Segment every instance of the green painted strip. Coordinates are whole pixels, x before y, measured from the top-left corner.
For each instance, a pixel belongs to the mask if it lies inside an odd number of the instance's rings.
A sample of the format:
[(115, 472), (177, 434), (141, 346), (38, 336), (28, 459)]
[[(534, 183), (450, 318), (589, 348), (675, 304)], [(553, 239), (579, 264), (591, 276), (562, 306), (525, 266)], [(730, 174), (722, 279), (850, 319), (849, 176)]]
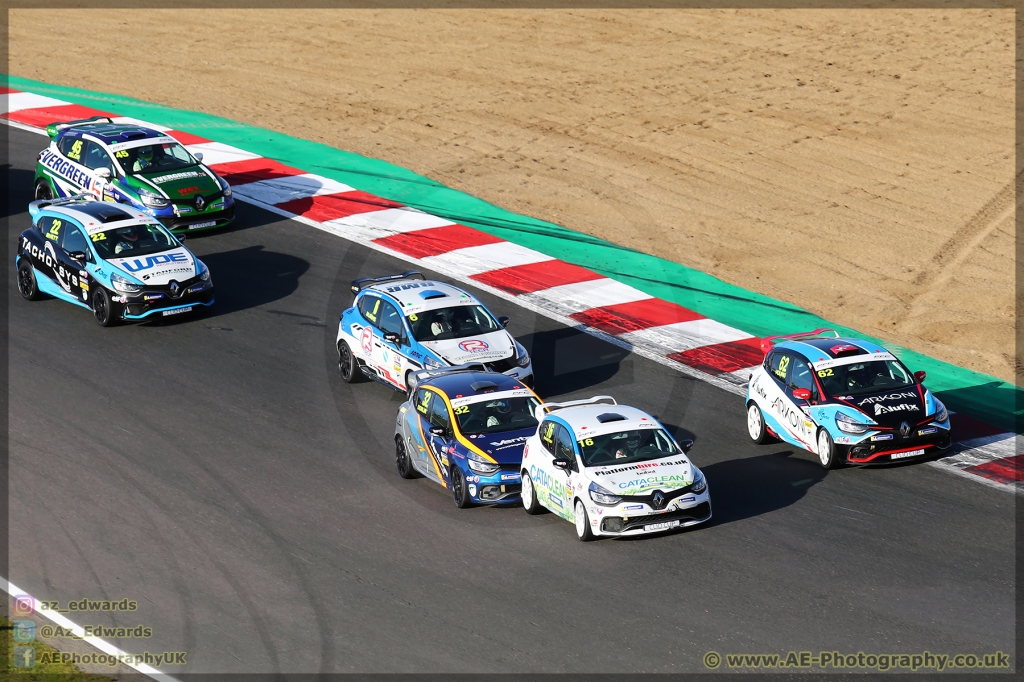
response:
[(869, 339), (888, 347), (914, 370), (928, 371), (928, 385), (950, 408), (1006, 429), (1024, 433), (1024, 391), (1001, 379), (962, 368), (829, 322), (797, 306), (731, 285), (703, 272), (586, 235), (541, 220), (515, 214), (393, 164), (207, 114), (181, 110), (118, 95), (99, 93), (9, 76), (9, 87), (49, 96), (183, 130), (337, 180), (351, 186), (487, 232), (517, 244), (548, 254), (620, 281), (653, 296), (670, 301), (718, 321), (757, 336), (792, 333), (822, 327), (834, 327), (842, 333)]

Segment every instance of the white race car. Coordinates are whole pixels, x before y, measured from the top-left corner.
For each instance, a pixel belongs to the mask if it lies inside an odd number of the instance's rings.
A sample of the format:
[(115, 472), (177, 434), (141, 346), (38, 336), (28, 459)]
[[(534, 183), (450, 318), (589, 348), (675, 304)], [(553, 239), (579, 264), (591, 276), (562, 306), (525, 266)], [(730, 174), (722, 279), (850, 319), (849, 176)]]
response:
[(505, 374), (529, 386), (533, 385), (533, 370), (529, 353), (505, 329), (510, 320), (507, 316), (496, 317), (475, 298), (463, 290), (449, 284), (424, 279), (421, 273), (410, 271), (401, 274), (359, 279), (352, 282), (351, 288), (355, 296), (354, 304), (342, 313), (336, 338), (339, 355), (339, 369), (344, 380), (352, 383), (364, 375), (400, 390), (409, 391), (409, 379), (413, 372), (469, 363), (481, 363), (491, 370)]
[(521, 496), (526, 513), (537, 514), (544, 507), (576, 525), (578, 539), (586, 541), (600, 535), (616, 536), (645, 534), (703, 523), (711, 518), (709, 491), (703, 475), (684, 453), (692, 447), (692, 441), (676, 442), (654, 417), (636, 408), (619, 405), (608, 395), (591, 399), (539, 405), (534, 412), (539, 423), (537, 432), (527, 441), (523, 454)]

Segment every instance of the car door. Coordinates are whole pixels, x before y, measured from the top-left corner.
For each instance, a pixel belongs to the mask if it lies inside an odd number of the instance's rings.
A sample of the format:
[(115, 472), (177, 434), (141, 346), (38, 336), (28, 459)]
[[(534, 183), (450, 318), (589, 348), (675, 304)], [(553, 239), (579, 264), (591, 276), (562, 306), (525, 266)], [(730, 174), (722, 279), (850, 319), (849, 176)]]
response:
[[(426, 433), (429, 448), (436, 460), (441, 477), (447, 484), (449, 467), (449, 457), (453, 448), (451, 444), (452, 439), (452, 421), (446, 402), (439, 395), (435, 395), (431, 401), (430, 409), (428, 417), (429, 429)], [(438, 430), (442, 431), (439, 435), (431, 432)]]
[(56, 283), (56, 269), (60, 262), (57, 253), (60, 249), (60, 242), (65, 226), (69, 224), (65, 219), (51, 216), (44, 216), (38, 221), (37, 226), (44, 238), (41, 249), (32, 248), (30, 254), (33, 267), (38, 275), (42, 275), (51, 281)]
[[(803, 356), (793, 353), (791, 359), (787, 380), (786, 394), (794, 406), (800, 411), (799, 420), (795, 427), (801, 441), (808, 446), (815, 442), (816, 425), (811, 416), (811, 406), (819, 401), (819, 393), (812, 369), (808, 361)], [(796, 397), (795, 392), (802, 389), (809, 392), (810, 398)]]
[(430, 423), (429, 419), (431, 404), (436, 397), (435, 393), (424, 388), (420, 388), (414, 393), (412, 401), (413, 408), (410, 412), (408, 430), (410, 435), (407, 441), (409, 445), (409, 454), (415, 469), (428, 478), (439, 480), (439, 476), (436, 468), (436, 461), (430, 449), (429, 441), (430, 437)]
[[(114, 166), (106, 150), (96, 142), (87, 140), (85, 147), (85, 157), (84, 162), (92, 184), (89, 190), (99, 201), (107, 198), (113, 200), (109, 178), (113, 177), (115, 171)], [(98, 173), (99, 169), (106, 169), (109, 174), (108, 178), (104, 178)]]
[[(769, 403), (768, 411), (780, 428), (773, 428), (780, 437), (797, 446), (810, 449), (814, 446), (807, 436), (809, 430), (804, 423), (806, 416), (794, 400), (792, 382), (798, 354), (788, 351), (775, 351), (769, 361), (769, 373), (772, 379), (768, 395)], [(805, 370), (807, 361), (802, 361)], [(805, 405), (805, 401), (800, 401), (801, 405)]]
[(81, 227), (72, 223), (65, 223), (60, 235), (60, 244), (61, 248), (56, 251), (60, 263), (55, 272), (57, 283), (64, 291), (77, 300), (84, 303), (88, 303), (90, 291), (89, 276), (85, 268), (86, 263), (92, 259), (92, 253), (84, 233)]
[[(570, 521), (575, 521), (573, 500), (574, 498), (573, 491), (579, 477), (579, 469), (575, 449), (575, 440), (569, 430), (563, 425), (559, 424), (556, 429), (555, 452), (555, 457), (569, 460), (570, 464), (568, 471), (553, 466), (550, 494), (552, 501), (558, 508), (555, 513)], [(556, 504), (556, 499), (561, 501), (560, 505)]]
[(405, 385), (403, 374), (403, 357), (399, 349), (406, 343), (406, 336), (402, 319), (395, 305), (386, 299), (381, 299), (380, 306), (372, 348), (374, 365), (386, 381), (404, 389)]

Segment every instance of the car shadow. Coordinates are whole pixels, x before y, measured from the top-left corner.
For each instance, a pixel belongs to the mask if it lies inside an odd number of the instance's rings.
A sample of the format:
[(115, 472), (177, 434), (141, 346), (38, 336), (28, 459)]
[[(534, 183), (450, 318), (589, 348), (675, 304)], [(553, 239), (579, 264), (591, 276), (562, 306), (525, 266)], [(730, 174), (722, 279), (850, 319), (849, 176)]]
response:
[(711, 491), (713, 515), (710, 525), (721, 525), (762, 515), (791, 505), (803, 498), (811, 487), (824, 479), (827, 473), (817, 462), (801, 458), (797, 452), (785, 446), (779, 446), (783, 448), (767, 454), (718, 462), (701, 467)]
[(518, 337), (518, 341), (527, 349), (533, 361), (535, 389), (539, 394), (550, 397), (568, 394), (601, 384), (606, 388), (621, 384), (632, 384), (632, 362), (623, 362), (630, 352), (578, 330), (569, 328), (552, 329)]
[[(310, 267), (309, 261), (287, 254), (265, 250), (261, 244), (240, 249), (202, 255), (200, 259), (209, 267), (215, 286), (215, 304), (201, 312), (203, 317), (212, 318), (266, 304), (286, 297), (297, 290), (299, 279)], [(192, 316), (185, 315), (166, 319), (158, 319), (152, 323), (171, 325), (186, 321)]]
[(201, 243), (206, 238), (229, 234), (276, 223), (287, 220), (287, 218), (272, 212), (236, 199), (235, 204), (235, 220), (228, 226), (218, 229), (203, 230), (193, 233), (186, 232), (177, 236), (186, 237), (189, 242)]

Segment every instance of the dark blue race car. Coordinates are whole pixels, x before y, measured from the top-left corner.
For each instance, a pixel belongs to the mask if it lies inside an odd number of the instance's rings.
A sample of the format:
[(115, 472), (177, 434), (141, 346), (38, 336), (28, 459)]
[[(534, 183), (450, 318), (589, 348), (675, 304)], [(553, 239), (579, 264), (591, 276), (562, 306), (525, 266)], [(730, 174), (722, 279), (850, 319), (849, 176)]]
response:
[(510, 504), (520, 502), (520, 469), (524, 444), (538, 426), (533, 410), (543, 402), (520, 380), (487, 369), (482, 363), (419, 371), (411, 375), (410, 399), (400, 407), (395, 434), (397, 468), (403, 479), (424, 475), (451, 491), (456, 506), (462, 508), (475, 503)]

